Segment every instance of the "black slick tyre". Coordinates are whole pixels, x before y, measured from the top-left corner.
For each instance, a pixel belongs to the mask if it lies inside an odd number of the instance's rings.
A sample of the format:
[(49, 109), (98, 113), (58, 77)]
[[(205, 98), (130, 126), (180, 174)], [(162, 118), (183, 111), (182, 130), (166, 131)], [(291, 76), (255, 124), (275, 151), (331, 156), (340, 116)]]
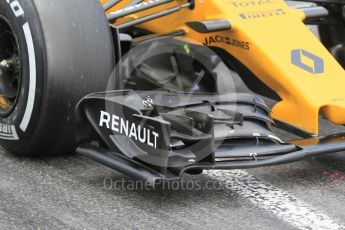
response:
[(100, 3), (95, 0), (2, 0), (0, 4), (0, 120), (0, 145), (7, 150), (18, 155), (32, 155), (37, 156), (68, 153), (73, 151), (75, 147), (75, 131), (74, 112), (76, 103), (85, 95), (92, 92), (105, 90), (110, 75), (114, 64), (114, 54), (111, 34), (107, 21)]

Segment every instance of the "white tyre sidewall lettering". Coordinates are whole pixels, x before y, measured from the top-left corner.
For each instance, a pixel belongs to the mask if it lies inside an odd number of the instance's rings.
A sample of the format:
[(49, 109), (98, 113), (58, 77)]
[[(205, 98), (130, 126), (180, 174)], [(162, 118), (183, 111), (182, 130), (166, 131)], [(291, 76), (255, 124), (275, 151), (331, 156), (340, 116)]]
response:
[(19, 17), (24, 15), (24, 12), (20, 4), (17, 0), (6, 0), (6, 1), (10, 6), (13, 12), (16, 17)]

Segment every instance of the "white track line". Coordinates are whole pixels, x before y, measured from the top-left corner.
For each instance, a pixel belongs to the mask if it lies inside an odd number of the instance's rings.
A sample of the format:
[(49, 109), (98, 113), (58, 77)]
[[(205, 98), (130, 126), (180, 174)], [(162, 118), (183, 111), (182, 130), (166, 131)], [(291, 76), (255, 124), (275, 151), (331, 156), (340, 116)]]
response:
[(241, 196), (249, 200), (260, 208), (262, 208), (274, 214), (279, 218), (300, 229), (345, 229), (345, 226), (333, 220), (329, 217), (310, 207), (295, 197), (267, 183), (264, 183), (258, 179), (242, 170), (234, 170), (232, 171), (208, 171), (207, 174), (216, 179), (223, 182), (226, 187), (231, 190), (234, 191)]

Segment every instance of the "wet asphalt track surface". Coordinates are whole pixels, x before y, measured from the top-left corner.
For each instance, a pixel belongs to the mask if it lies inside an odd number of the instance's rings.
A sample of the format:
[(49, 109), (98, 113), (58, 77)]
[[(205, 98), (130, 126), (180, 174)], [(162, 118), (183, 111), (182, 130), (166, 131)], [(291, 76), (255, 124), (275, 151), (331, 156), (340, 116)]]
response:
[[(287, 165), (241, 171), (230, 171), (213, 174), (208, 172), (198, 176), (186, 176), (185, 180), (194, 182), (201, 186), (187, 189), (181, 185), (173, 188), (159, 187), (152, 191), (131, 188), (128, 177), (124, 188), (114, 185), (113, 181), (120, 181), (126, 177), (83, 157), (76, 155), (45, 159), (18, 158), (1, 151), (0, 158), (0, 229), (140, 229), (147, 228), (156, 229), (308, 229), (341, 228), (345, 225), (345, 153), (339, 153), (307, 160)], [(337, 131), (324, 123), (325, 132)], [(217, 185), (212, 189), (203, 188), (208, 184), (213, 182)], [(271, 195), (272, 190), (277, 190)]]

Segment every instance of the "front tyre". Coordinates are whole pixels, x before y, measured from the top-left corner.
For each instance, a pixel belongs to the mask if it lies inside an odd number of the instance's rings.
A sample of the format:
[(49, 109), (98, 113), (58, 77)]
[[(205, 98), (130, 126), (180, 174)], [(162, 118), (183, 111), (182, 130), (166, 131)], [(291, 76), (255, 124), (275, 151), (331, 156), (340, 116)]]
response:
[(2, 0), (0, 4), (0, 145), (10, 152), (20, 155), (40, 155), (68, 153), (75, 149), (75, 133), (74, 108), (78, 100), (89, 93), (104, 90), (113, 67), (114, 57), (112, 38), (104, 12), (99, 2), (95, 0), (43, 0)]
[(329, 49), (332, 54), (343, 67), (345, 70), (345, 5), (337, 4), (328, 4), (330, 9), (330, 24), (320, 25), (319, 28), (320, 36), (321, 40), (325, 46)]

